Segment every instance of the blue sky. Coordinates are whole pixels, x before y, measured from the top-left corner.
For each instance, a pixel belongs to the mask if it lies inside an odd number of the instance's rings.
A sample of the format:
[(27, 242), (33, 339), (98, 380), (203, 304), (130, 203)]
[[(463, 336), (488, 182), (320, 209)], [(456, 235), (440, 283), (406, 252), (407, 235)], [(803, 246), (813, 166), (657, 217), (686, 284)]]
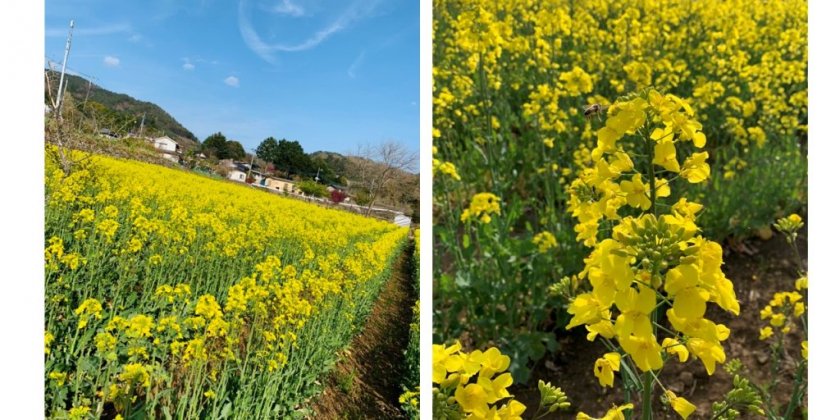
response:
[(415, 0), (152, 0), (144, 1), (68, 0), (47, 0), (45, 6), (45, 59), (61, 63), (70, 19), (76, 20), (68, 68), (107, 89), (160, 105), (201, 140), (218, 131), (242, 143), (246, 149), (255, 148), (266, 136), (298, 140), (307, 152), (326, 150), (343, 153), (353, 151), (358, 144), (395, 140), (418, 152), (419, 146), (419, 2)]

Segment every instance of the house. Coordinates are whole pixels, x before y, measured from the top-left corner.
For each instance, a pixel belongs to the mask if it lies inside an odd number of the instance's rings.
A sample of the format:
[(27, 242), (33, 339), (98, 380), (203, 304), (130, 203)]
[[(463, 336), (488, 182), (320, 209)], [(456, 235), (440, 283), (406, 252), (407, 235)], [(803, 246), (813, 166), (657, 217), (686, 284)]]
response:
[(175, 163), (180, 163), (181, 159), (180, 155), (181, 155), (180, 145), (172, 139), (167, 136), (163, 136), (152, 139), (154, 147), (161, 152), (160, 156)]
[(288, 193), (293, 194), (302, 194), (302, 192), (298, 189), (293, 181), (279, 178), (271, 177), (266, 177), (260, 184), (267, 188), (275, 191)]
[(228, 174), (228, 178), (235, 181), (246, 182), (249, 175), (254, 179), (253, 183), (261, 184), (265, 177), (259, 170), (259, 165), (251, 165), (247, 163), (229, 161), (231, 162), (223, 162), (230, 170)]
[(180, 153), (180, 145), (172, 139), (167, 136), (164, 136), (153, 139), (154, 147), (159, 150), (165, 153), (171, 153), (175, 154)]
[(228, 179), (234, 180), (235, 181), (244, 182), (246, 181), (247, 173), (247, 169), (243, 171), (237, 168), (234, 168), (229, 171), (228, 175)]
[(395, 216), (394, 221), (395, 224), (402, 227), (407, 227), (411, 225), (411, 218), (401, 213), (400, 213)]

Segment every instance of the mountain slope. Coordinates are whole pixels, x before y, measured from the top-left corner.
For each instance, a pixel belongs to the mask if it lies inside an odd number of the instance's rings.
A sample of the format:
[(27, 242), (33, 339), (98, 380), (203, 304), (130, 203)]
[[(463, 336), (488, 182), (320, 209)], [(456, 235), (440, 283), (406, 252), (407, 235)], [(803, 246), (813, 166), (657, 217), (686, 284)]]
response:
[[(195, 135), (159, 106), (153, 103), (138, 100), (128, 95), (110, 91), (90, 82), (83, 77), (65, 74), (66, 93), (71, 95), (79, 107), (84, 106), (84, 113), (93, 111), (107, 114), (117, 127), (102, 127), (118, 132), (123, 131), (130, 132), (139, 130), (140, 121), (145, 112), (144, 132), (164, 134), (175, 137), (199, 142)], [(57, 90), (60, 74), (46, 69), (46, 72), (50, 78), (53, 91)], [(103, 107), (92, 104), (101, 104)]]

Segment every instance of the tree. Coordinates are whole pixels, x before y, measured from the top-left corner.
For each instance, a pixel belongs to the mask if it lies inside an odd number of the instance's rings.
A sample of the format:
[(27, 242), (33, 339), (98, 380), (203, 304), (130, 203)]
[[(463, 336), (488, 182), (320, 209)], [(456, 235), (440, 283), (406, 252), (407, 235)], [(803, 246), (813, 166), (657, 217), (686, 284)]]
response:
[(413, 170), (416, 166), (418, 158), (417, 153), (409, 150), (402, 144), (392, 141), (387, 141), (376, 145), (366, 145), (359, 147), (355, 156), (350, 159), (349, 165), (354, 177), (370, 194), (366, 214), (370, 215), (373, 205), (386, 186), (393, 182), (403, 172)]
[(333, 203), (337, 204), (343, 202), (347, 196), (347, 194), (343, 191), (339, 189), (334, 189), (330, 194), (330, 198)]
[(320, 198), (328, 196), (328, 191), (325, 186), (313, 181), (306, 180), (298, 183), (297, 186), (305, 195), (315, 196)]
[(256, 149), (256, 153), (257, 157), (267, 162), (274, 162), (277, 152), (278, 144), (276, 139), (272, 137), (267, 137), (269, 138), (264, 139)]
[(298, 141), (290, 141), (285, 139), (277, 140), (272, 137), (268, 137), (256, 148), (257, 156), (265, 161), (273, 163), (277, 169), (283, 171), (287, 178), (294, 174), (303, 175), (314, 174), (313, 165), (311, 160)]
[(221, 160), (226, 158), (227, 150), (227, 139), (220, 131), (207, 137), (202, 144), (202, 151), (208, 154), (212, 154), (217, 158)]
[(225, 147), (225, 158), (240, 160), (245, 159), (246, 155), (245, 151), (242, 145), (237, 141), (231, 140), (226, 142)]

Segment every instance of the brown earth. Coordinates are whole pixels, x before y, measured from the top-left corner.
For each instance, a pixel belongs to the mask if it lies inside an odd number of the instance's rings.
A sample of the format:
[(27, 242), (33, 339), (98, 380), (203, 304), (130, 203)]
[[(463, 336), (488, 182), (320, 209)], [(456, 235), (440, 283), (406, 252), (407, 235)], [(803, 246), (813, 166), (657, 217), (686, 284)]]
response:
[(324, 391), (313, 405), (314, 413), (311, 419), (404, 419), (398, 399), (402, 391), (400, 383), (404, 369), (404, 350), (408, 342), (409, 325), (412, 321), (414, 303), (416, 298), (410, 273), (411, 250), (410, 246), (398, 259), (392, 272), (392, 276), (385, 284), (360, 335), (355, 337), (332, 373)]
[[(797, 264), (792, 251), (782, 235), (777, 233), (769, 240), (752, 239), (725, 249), (723, 270), (735, 286), (736, 294), (741, 304), (741, 315), (736, 317), (726, 313), (714, 304), (708, 306), (707, 318), (726, 325), (731, 329), (730, 337), (724, 343), (727, 360), (738, 359), (744, 364), (743, 375), (757, 385), (770, 384), (772, 368), (769, 343), (759, 340), (759, 329), (768, 323), (760, 319), (759, 312), (771, 300), (774, 293), (794, 290), (794, 283), (797, 278)], [(542, 418), (573, 419), (580, 410), (594, 417), (602, 416), (613, 404), (620, 406), (624, 401), (621, 379), (617, 374), (614, 388), (602, 388), (593, 373), (594, 362), (606, 352), (601, 343), (586, 341), (584, 328), (576, 328), (560, 337), (559, 351), (542, 362), (536, 367), (528, 384), (511, 388), (511, 393), (529, 408), (523, 418), (530, 418), (539, 404), (537, 381), (541, 379), (562, 388), (569, 397), (573, 407), (562, 413), (554, 413)], [(709, 378), (700, 360), (690, 360), (684, 364), (670, 362), (660, 375), (661, 382), (698, 407), (692, 418), (710, 418), (712, 402), (721, 400), (732, 387), (732, 377), (719, 365), (713, 376)], [(787, 336), (784, 356), (780, 365), (778, 384), (772, 393), (775, 405), (787, 406), (793, 385), (795, 357), (799, 357), (803, 335), (800, 327)], [(658, 401), (662, 391), (656, 390), (654, 419), (679, 419), (678, 414)], [(806, 229), (801, 229), (797, 243), (807, 270), (807, 244)], [(641, 405), (635, 400), (635, 415), (639, 416)], [(793, 418), (803, 418), (797, 410)], [(807, 403), (807, 390), (803, 400)]]

